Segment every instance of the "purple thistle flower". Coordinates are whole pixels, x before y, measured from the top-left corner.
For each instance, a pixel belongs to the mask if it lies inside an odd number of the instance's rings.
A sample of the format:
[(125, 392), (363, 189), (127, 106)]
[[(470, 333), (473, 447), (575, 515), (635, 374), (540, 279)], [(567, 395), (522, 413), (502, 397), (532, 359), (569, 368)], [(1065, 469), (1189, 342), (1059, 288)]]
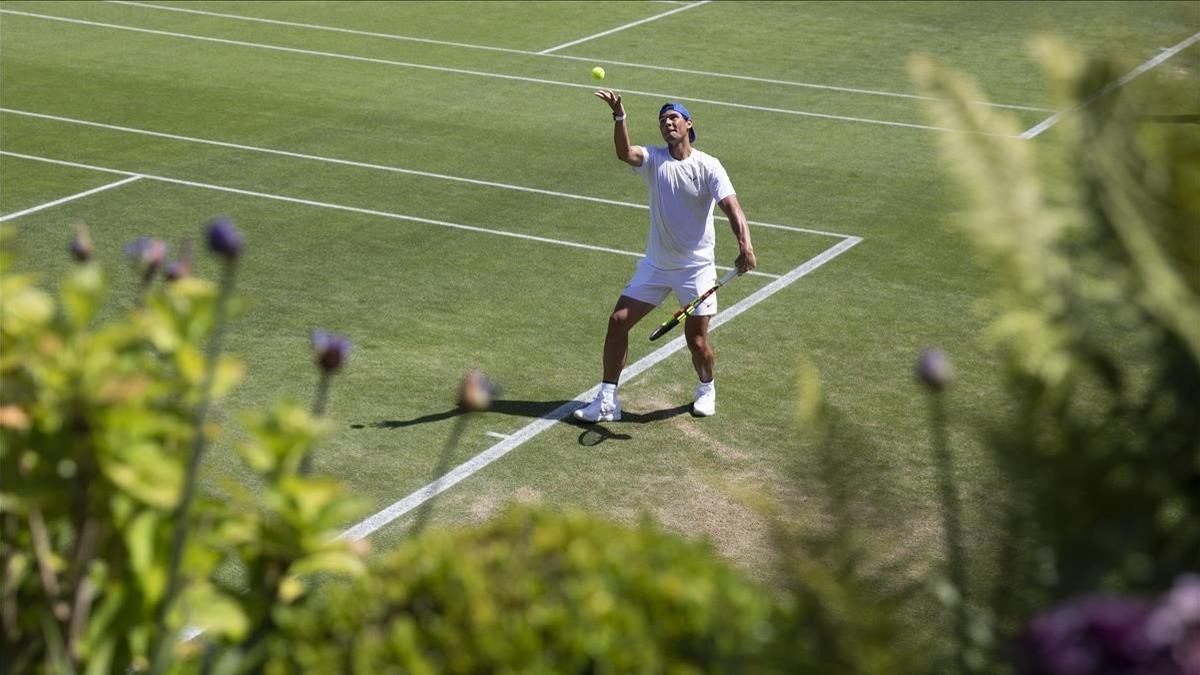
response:
[(947, 357), (941, 350), (934, 348), (925, 348), (918, 357), (916, 372), (918, 377), (926, 386), (935, 391), (940, 391), (951, 383), (953, 379), (953, 369)]
[(161, 267), (167, 255), (168, 247), (162, 240), (148, 237), (141, 237), (129, 243), (124, 248), (124, 252), (131, 263), (142, 275), (144, 281), (148, 282)]
[(210, 250), (232, 261), (238, 257), (243, 246), (242, 236), (229, 218), (218, 218), (209, 222), (206, 227), (208, 245)]
[(324, 372), (331, 373), (339, 370), (349, 356), (351, 344), (346, 338), (320, 330), (314, 330), (311, 337), (312, 346), (316, 357), (316, 362)]
[(1178, 578), (1174, 586), (1152, 613), (1147, 624), (1147, 632), (1152, 645), (1170, 652), (1171, 657), (1182, 673), (1186, 675), (1200, 674), (1200, 574), (1186, 574)]
[(79, 262), (86, 262), (91, 259), (94, 250), (93, 245), (85, 225), (79, 222), (76, 226), (76, 233), (69, 245), (69, 250), (73, 258)]
[(1090, 596), (1063, 604), (1038, 614), (1030, 624), (1021, 640), (1022, 672), (1037, 675), (1137, 675), (1166, 672), (1158, 669), (1160, 652), (1150, 641), (1146, 629), (1150, 608), (1146, 603), (1134, 599), (1111, 596)]

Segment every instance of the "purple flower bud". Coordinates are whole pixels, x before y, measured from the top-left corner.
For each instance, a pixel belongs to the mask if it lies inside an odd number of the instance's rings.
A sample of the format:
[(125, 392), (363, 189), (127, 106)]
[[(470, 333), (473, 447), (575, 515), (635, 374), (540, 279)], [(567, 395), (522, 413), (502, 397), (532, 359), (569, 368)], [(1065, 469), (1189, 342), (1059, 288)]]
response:
[(192, 268), (191, 249), (190, 242), (185, 241), (181, 247), (180, 253), (180, 257), (176, 260), (168, 262), (164, 268), (164, 276), (167, 281), (173, 282), (192, 275)]
[(243, 241), (241, 235), (229, 218), (218, 218), (209, 222), (207, 226), (207, 238), (209, 249), (229, 260), (233, 260), (238, 257), (243, 246)]
[(949, 361), (943, 352), (935, 348), (926, 348), (919, 356), (917, 363), (917, 374), (919, 379), (932, 390), (939, 391), (949, 385), (953, 379), (953, 369)]
[(499, 387), (493, 382), (481, 371), (477, 369), (471, 369), (464, 377), (459, 387), (458, 406), (465, 411), (472, 412), (483, 411), (489, 409), (493, 399), (499, 392)]
[(146, 237), (141, 237), (125, 246), (124, 252), (131, 263), (142, 275), (144, 281), (149, 281), (163, 264), (168, 252), (168, 247), (162, 240)]
[(324, 372), (331, 373), (339, 370), (349, 356), (351, 344), (346, 338), (320, 330), (314, 330), (311, 336), (311, 340), (317, 363)]
[(76, 225), (76, 233), (69, 245), (69, 250), (73, 258), (79, 262), (86, 262), (91, 259), (94, 250), (92, 242), (89, 236), (85, 225), (81, 223)]

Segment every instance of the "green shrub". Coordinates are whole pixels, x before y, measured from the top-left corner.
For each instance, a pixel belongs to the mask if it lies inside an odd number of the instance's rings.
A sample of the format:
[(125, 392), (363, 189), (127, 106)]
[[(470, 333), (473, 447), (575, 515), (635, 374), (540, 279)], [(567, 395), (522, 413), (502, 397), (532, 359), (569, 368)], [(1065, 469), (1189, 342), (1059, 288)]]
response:
[(576, 513), (561, 515), (520, 506), (483, 525), (459, 531), (432, 531), (405, 543), (372, 566), (371, 573), (352, 585), (330, 588), (317, 611), (290, 613), (284, 633), (271, 646), (268, 672), (279, 673), (655, 673), (762, 672), (761, 658), (771, 635), (771, 604), (764, 593), (717, 559), (708, 547), (671, 537), (646, 522), (632, 530)]
[[(188, 276), (176, 267), (168, 285), (153, 284), (164, 262), (165, 244), (142, 238), (129, 249), (138, 268), (139, 305), (114, 319), (98, 323), (105, 290), (104, 274), (80, 238), (70, 249), (81, 262), (61, 281), (58, 301), (27, 276), (13, 275), (3, 247), (0, 320), (0, 566), (4, 596), (0, 605), (0, 670), (7, 672), (93, 673), (174, 672), (194, 668), (202, 651), (225, 672), (253, 669), (258, 645), (271, 630), (275, 611), (304, 601), (306, 580), (319, 574), (355, 574), (363, 563), (335, 534), (351, 515), (340, 487), (326, 478), (298, 476), (298, 466), (328, 425), (294, 404), (280, 404), (251, 420), (250, 437), (240, 451), (264, 488), (257, 494), (198, 496), (193, 498), (204, 448), (217, 430), (205, 413), (242, 378), (242, 362), (221, 352), (219, 338), (232, 287)], [(232, 279), (231, 224), (223, 220), (226, 237), (214, 251), (226, 257), (226, 282)], [(220, 569), (243, 570), (245, 585), (231, 585)], [(203, 640), (180, 641), (184, 628), (205, 631)]]

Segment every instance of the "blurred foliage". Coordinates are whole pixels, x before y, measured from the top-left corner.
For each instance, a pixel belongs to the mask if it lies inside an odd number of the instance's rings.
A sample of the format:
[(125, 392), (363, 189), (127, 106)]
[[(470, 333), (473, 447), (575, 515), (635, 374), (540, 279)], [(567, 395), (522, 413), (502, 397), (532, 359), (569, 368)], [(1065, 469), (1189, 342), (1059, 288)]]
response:
[[(865, 481), (886, 480), (886, 470), (874, 464), (866, 475), (846, 453), (852, 447), (855, 455), (868, 454), (869, 442), (850, 436), (854, 428), (828, 406), (815, 364), (806, 359), (800, 360), (795, 412), (798, 449), (797, 456), (815, 459), (815, 496), (827, 527), (814, 531), (807, 525), (809, 518), (791, 518), (785, 508), (760, 501), (758, 507), (770, 517), (773, 541), (778, 551), (783, 584), (771, 664), (780, 673), (837, 673), (843, 675), (879, 675), (932, 672), (935, 660), (927, 631), (914, 631), (906, 622), (906, 608), (921, 590), (921, 582), (904, 579), (913, 561), (889, 546), (881, 532), (902, 531), (903, 522), (884, 522), (864, 512), (858, 499)], [(900, 515), (887, 506), (876, 503), (884, 520)]]
[[(61, 281), (57, 298), (39, 288), (31, 277), (12, 274), (6, 238), (2, 247), (0, 327), (0, 567), (3, 573), (0, 642), (4, 672), (142, 672), (154, 667), (157, 653), (167, 654), (157, 670), (188, 670), (190, 657), (205, 649), (228, 672), (253, 668), (256, 646), (271, 626), (273, 613), (304, 601), (304, 580), (318, 573), (355, 574), (363, 564), (334, 534), (349, 516), (341, 489), (326, 479), (297, 477), (298, 461), (323, 434), (327, 424), (292, 405), (282, 404), (253, 419), (243, 455), (264, 486), (260, 493), (204, 497), (190, 510), (179, 508), (186, 485), (198, 479), (188, 460), (218, 430), (211, 424), (198, 425), (197, 407), (225, 395), (243, 376), (242, 362), (224, 354), (210, 360), (204, 347), (217, 329), (218, 304), (229, 300), (216, 284), (189, 276), (144, 292), (137, 308), (118, 320), (96, 323), (105, 292), (104, 276), (97, 262), (80, 263)], [(169, 592), (173, 539), (181, 531), (187, 535), (181, 554), (179, 595)], [(245, 570), (245, 586), (232, 587), (217, 571), (231, 566)], [(183, 628), (204, 631), (204, 640), (179, 641)]]
[(330, 588), (318, 611), (289, 613), (285, 632), (271, 646), (268, 673), (657, 673), (762, 672), (767, 666), (762, 659), (772, 635), (772, 604), (767, 594), (721, 562), (708, 547), (680, 540), (646, 523), (632, 530), (577, 513), (563, 515), (518, 506), (486, 524), (458, 531), (433, 530), (406, 542), (373, 565), (371, 573), (353, 584)]
[(1200, 267), (1200, 128), (1171, 113), (1195, 112), (1195, 77), (1152, 71), (1122, 88), (1112, 86), (1133, 68), (1115, 57), (1081, 61), (1047, 38), (1034, 45), (1057, 85), (1056, 108), (1066, 111), (1047, 133), (1029, 141), (1010, 116), (971, 102), (985, 99), (969, 80), (917, 58), (911, 68), (938, 124), (966, 132), (940, 135), (944, 159), (969, 196), (969, 208), (959, 222), (1001, 284), (988, 309), (995, 316), (988, 337), (1004, 357), (1014, 412), (997, 422), (991, 443), (1008, 478), (1010, 521), (1005, 561), (999, 564), (1008, 593), (993, 608), (1007, 633), (1043, 602), (1086, 591), (1157, 592), (1167, 588), (1182, 571), (1200, 569)]

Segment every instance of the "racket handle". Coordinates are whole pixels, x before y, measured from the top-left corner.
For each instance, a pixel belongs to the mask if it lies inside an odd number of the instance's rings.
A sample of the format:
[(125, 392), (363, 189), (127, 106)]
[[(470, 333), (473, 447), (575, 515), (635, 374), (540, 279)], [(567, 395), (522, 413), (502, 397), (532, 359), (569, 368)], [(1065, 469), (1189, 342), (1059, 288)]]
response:
[(663, 335), (667, 333), (679, 323), (679, 317), (676, 316), (659, 326), (649, 337), (650, 341), (655, 341)]

